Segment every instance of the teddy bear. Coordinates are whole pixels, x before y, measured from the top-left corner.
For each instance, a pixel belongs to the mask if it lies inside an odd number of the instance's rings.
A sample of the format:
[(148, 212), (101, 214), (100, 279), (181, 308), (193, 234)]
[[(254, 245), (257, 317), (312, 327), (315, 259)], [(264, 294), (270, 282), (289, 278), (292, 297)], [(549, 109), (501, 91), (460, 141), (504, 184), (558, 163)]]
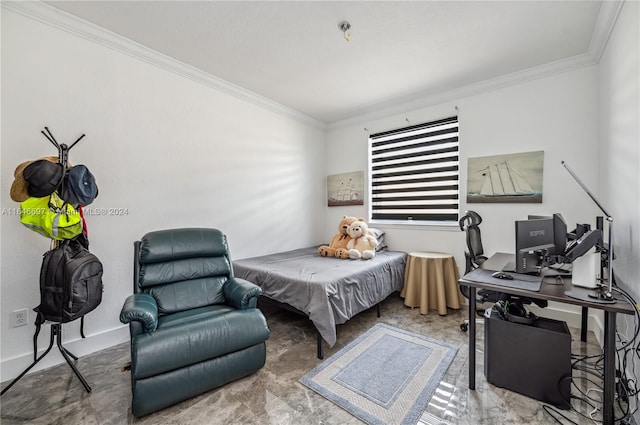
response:
[(329, 245), (324, 245), (319, 247), (318, 250), (319, 255), (327, 257), (335, 257), (343, 259), (349, 259), (349, 254), (346, 248), (348, 243), (351, 238), (347, 233), (350, 224), (359, 220), (358, 218), (345, 215), (338, 224), (338, 233), (334, 235)]
[(378, 242), (374, 236), (368, 231), (368, 224), (362, 219), (352, 223), (349, 227), (347, 231), (348, 234), (351, 238), (347, 245), (348, 252), (351, 259), (370, 259), (375, 256), (375, 252)]

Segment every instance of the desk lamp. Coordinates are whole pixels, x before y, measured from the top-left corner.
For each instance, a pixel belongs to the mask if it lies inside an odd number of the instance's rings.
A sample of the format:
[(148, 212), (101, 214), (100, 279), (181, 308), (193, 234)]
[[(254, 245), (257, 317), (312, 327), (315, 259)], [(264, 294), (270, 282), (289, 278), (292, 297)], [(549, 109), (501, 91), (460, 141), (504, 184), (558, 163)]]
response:
[(561, 163), (583, 190), (594, 202), (603, 213), (608, 223), (608, 242), (607, 253), (608, 257), (607, 264), (607, 287), (601, 286), (593, 292), (589, 292), (586, 296), (583, 293), (571, 290), (564, 293), (568, 296), (597, 303), (615, 303), (616, 301), (612, 294), (613, 272), (613, 242), (612, 231), (613, 219), (600, 203), (568, 165), (562, 160)]

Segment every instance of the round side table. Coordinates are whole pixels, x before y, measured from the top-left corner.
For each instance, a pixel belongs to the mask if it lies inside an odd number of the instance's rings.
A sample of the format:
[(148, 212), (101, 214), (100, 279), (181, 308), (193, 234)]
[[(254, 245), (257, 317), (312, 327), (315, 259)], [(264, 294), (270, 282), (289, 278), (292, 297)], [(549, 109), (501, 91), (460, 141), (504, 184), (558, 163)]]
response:
[(459, 288), (458, 282), (459, 276), (458, 269), (453, 255), (436, 252), (413, 252), (408, 254), (404, 278), (404, 286), (401, 292), (400, 296), (404, 298), (404, 304), (409, 307), (419, 307), (421, 314), (428, 314), (429, 310), (437, 310), (438, 314), (447, 315), (447, 308), (459, 309), (464, 300)]

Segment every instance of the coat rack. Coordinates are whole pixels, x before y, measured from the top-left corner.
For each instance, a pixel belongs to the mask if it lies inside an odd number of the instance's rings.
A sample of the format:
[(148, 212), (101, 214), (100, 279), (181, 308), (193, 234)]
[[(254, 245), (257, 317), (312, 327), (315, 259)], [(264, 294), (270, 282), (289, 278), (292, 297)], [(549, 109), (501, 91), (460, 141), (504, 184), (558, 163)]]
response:
[[(37, 341), (41, 326), (45, 322), (36, 318), (36, 329), (33, 337), (34, 355), (34, 361), (24, 370), (0, 392), (0, 396), (4, 395), (7, 391), (25, 375), (52, 350), (55, 339), (58, 348), (61, 354), (76, 376), (85, 388), (87, 392), (92, 392), (91, 388), (82, 375), (75, 366), (70, 358), (77, 362), (78, 358), (64, 346), (62, 340), (62, 323), (51, 323), (51, 329), (50, 342), (48, 347), (43, 354), (37, 357)], [(59, 144), (54, 137), (46, 125), (41, 133), (58, 149), (58, 160), (63, 168), (63, 176), (67, 174), (69, 151), (81, 140), (86, 136), (83, 134), (73, 143), (69, 146), (65, 144)], [(85, 338), (83, 330), (84, 320), (84, 315), (81, 319), (81, 326), (80, 330), (82, 338)], [(54, 248), (58, 246), (58, 242), (54, 241)]]

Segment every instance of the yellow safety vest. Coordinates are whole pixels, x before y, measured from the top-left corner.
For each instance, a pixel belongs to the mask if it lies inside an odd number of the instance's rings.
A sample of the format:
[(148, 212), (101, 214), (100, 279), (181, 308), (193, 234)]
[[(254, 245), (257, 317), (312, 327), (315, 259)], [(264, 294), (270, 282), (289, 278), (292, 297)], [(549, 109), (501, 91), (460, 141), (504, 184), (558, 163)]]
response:
[(83, 229), (82, 218), (79, 212), (69, 204), (64, 202), (55, 191), (52, 195), (40, 198), (31, 197), (24, 201), (20, 205), (21, 223), (30, 229), (49, 238), (57, 240), (71, 239), (81, 233)]

